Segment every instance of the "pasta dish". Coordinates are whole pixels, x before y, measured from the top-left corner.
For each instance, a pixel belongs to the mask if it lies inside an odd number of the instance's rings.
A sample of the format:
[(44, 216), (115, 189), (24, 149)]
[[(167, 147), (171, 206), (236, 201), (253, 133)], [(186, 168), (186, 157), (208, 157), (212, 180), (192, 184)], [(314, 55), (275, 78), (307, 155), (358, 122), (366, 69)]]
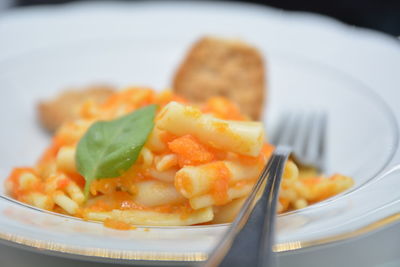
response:
[[(212, 97), (201, 104), (192, 104), (175, 93), (168, 91), (158, 93), (148, 88), (129, 88), (112, 93), (102, 104), (88, 100), (80, 107), (77, 119), (65, 122), (56, 132), (49, 147), (45, 151), (37, 164), (31, 167), (14, 168), (5, 184), (8, 194), (17, 200), (40, 208), (89, 220), (101, 221), (107, 226), (119, 229), (129, 229), (134, 225), (176, 226), (223, 223), (232, 221), (269, 158), (275, 147), (265, 141), (264, 127), (261, 122), (251, 121), (247, 115), (242, 114), (234, 103), (223, 97)], [(279, 198), (278, 213), (302, 208), (335, 195), (351, 187), (354, 182), (350, 177), (338, 174), (328, 177), (299, 168), (294, 161), (290, 160), (286, 164)]]

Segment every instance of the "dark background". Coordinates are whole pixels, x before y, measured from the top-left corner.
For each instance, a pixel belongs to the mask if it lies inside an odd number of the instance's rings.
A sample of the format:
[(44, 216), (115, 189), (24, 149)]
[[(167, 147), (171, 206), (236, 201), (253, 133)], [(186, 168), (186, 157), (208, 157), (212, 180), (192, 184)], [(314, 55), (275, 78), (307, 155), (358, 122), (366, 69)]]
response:
[[(334, 1), (330, 0), (266, 0), (262, 1), (258, 0), (251, 0), (249, 1), (235, 1), (238, 2), (252, 2), (284, 9), (291, 10), (308, 11), (327, 15), (338, 19), (349, 24), (378, 30), (396, 36), (400, 36), (400, 0), (346, 0), (338, 0)], [(73, 2), (73, 0), (15, 0), (16, 6), (22, 6), (42, 4), (53, 4), (69, 2)]]

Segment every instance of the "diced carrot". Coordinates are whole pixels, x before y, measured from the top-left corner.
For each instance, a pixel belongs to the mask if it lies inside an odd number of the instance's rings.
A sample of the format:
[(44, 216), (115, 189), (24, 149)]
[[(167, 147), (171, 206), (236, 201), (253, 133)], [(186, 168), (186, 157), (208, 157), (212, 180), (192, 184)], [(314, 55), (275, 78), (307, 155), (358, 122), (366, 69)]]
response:
[(189, 135), (185, 135), (174, 140), (168, 143), (168, 148), (178, 156), (178, 162), (181, 167), (187, 165), (197, 165), (206, 163), (212, 161), (215, 157), (213, 153), (211, 153), (209, 149), (196, 140), (193, 136)]
[(63, 189), (68, 186), (68, 185), (70, 182), (70, 180), (66, 177), (62, 177), (64, 178), (58, 179), (57, 184), (57, 188), (59, 189)]
[(78, 173), (70, 173), (66, 174), (70, 179), (74, 181), (77, 185), (83, 188), (85, 184), (85, 180), (83, 176)]

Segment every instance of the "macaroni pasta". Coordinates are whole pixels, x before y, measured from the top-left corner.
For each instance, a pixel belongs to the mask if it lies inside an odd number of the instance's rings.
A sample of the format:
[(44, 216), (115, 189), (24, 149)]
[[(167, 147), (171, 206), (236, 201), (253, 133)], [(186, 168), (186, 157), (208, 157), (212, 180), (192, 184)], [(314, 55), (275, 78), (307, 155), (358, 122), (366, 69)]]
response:
[[(262, 123), (248, 121), (234, 104), (221, 97), (215, 97), (201, 105), (189, 105), (184, 99), (167, 91), (160, 93), (144, 88), (128, 88), (111, 96), (106, 102), (99, 104), (88, 101), (80, 108), (80, 119), (67, 122), (59, 128), (50, 145), (34, 167), (14, 168), (6, 182), (6, 189), (11, 196), (18, 200), (40, 208), (91, 220), (107, 222), (107, 225), (122, 225), (125, 230), (127, 225), (173, 225), (177, 226), (210, 223), (223, 223), (232, 221), (269, 158), (274, 147), (264, 141), (264, 132)], [(77, 143), (87, 130), (95, 121), (113, 119), (150, 104), (158, 104), (158, 109), (154, 128), (141, 151), (137, 160), (130, 169), (118, 177), (95, 180), (90, 185), (89, 195), (86, 200), (83, 190), (85, 183), (84, 178), (78, 173), (75, 158)], [(288, 160), (285, 169), (279, 199), (278, 213), (294, 209), (299, 209), (337, 194), (349, 188), (353, 183), (351, 178), (341, 175), (326, 177), (313, 173), (304, 174), (293, 161)]]

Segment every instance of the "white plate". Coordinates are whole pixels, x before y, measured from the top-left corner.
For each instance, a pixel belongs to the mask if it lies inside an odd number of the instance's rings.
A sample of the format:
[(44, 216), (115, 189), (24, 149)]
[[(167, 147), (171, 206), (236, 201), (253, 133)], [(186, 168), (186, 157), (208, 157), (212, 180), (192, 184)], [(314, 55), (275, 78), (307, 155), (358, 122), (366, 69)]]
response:
[[(33, 110), (37, 100), (55, 94), (55, 91), (71, 85), (83, 85), (94, 82), (105, 81), (120, 85), (150, 85), (159, 90), (168, 86), (174, 69), (191, 42), (204, 34), (240, 37), (256, 46), (267, 56), (270, 93), (267, 121), (271, 129), (282, 110), (297, 108), (322, 108), (328, 110), (330, 116), (329, 139), (329, 169), (351, 175), (356, 179), (356, 190), (300, 211), (280, 216), (278, 220), (277, 251), (284, 251), (338, 240), (362, 233), (371, 228), (371, 223), (379, 221), (399, 212), (399, 179), (396, 179), (397, 170), (386, 172), (398, 162), (398, 118), (393, 115), (396, 94), (395, 85), (400, 82), (395, 70), (400, 68), (400, 48), (396, 41), (380, 34), (348, 28), (324, 18), (282, 12), (252, 6), (232, 4), (173, 4), (156, 3), (152, 4), (87, 4), (71, 5), (61, 11), (53, 8), (11, 12), (0, 20), (0, 34), (5, 37), (0, 44), (0, 106), (2, 131), (0, 145), (3, 152), (0, 170), (4, 179), (12, 166), (32, 164), (49, 140), (36, 124)], [(71, 256), (89, 255), (93, 261), (117, 259), (126, 262), (133, 260), (204, 260), (227, 226), (172, 228), (152, 228), (148, 233), (141, 229), (128, 232), (121, 232), (105, 228), (100, 224), (49, 214), (1, 199), (0, 237), (6, 240)], [(386, 90), (381, 90), (375, 85), (384, 86)]]

